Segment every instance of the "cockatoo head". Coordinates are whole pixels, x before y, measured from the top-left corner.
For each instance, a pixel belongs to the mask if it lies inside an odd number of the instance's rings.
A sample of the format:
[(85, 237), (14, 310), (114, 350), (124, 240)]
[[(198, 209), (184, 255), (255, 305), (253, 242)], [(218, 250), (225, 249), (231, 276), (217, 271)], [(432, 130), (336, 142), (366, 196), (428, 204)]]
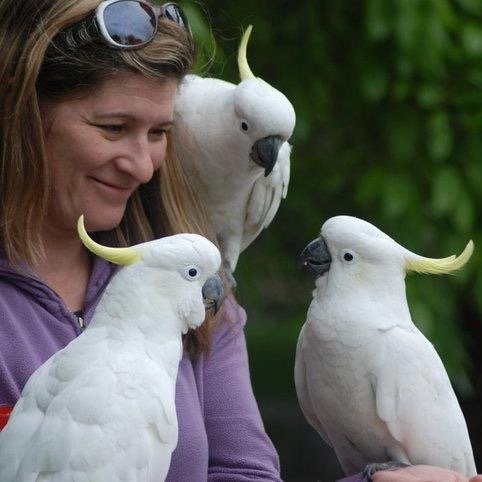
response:
[(157, 300), (168, 301), (177, 316), (183, 323), (182, 330), (183, 334), (190, 328), (195, 328), (201, 324), (205, 317), (205, 307), (218, 306), (223, 296), (222, 279), (216, 274), (222, 264), (219, 250), (212, 242), (200, 235), (183, 233), (158, 239), (126, 248), (111, 248), (103, 246), (90, 239), (85, 230), (82, 215), (78, 222), (79, 235), (87, 248), (99, 256), (111, 262), (125, 266), (117, 276), (124, 275), (130, 278), (132, 284), (139, 283), (143, 296), (155, 307)]
[(452, 256), (441, 259), (426, 258), (411, 252), (403, 247), (387, 235), (371, 224), (358, 218), (347, 216), (337, 216), (327, 220), (322, 226), (320, 237), (308, 244), (301, 254), (301, 262), (320, 279), (320, 283), (327, 283), (326, 277), (331, 282), (350, 289), (361, 285), (378, 289), (392, 280), (397, 279), (403, 281), (406, 272), (413, 271), (425, 273), (440, 274), (449, 273), (462, 267), (469, 259), (473, 251), (473, 241), (469, 242), (460, 257)]
[(253, 26), (249, 26), (242, 38), (238, 55), (238, 63), (241, 81), (234, 91), (234, 111), (237, 118), (240, 132), (250, 143), (251, 148), (249, 156), (253, 162), (264, 169), (264, 175), (269, 176), (277, 160), (279, 150), (282, 144), (290, 138), (293, 132), (296, 118), (294, 108), (286, 96), (263, 80), (254, 76), (248, 64), (246, 52), (248, 40)]

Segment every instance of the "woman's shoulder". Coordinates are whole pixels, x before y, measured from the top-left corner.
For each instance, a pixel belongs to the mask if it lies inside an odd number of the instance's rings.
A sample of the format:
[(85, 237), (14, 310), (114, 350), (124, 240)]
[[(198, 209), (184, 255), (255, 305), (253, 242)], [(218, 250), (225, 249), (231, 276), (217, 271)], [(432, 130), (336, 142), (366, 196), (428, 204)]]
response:
[(29, 304), (29, 301), (36, 290), (36, 287), (30, 283), (23, 280), (21, 275), (18, 275), (12, 271), (0, 270), (0, 306), (4, 308), (11, 306), (20, 308), (25, 307), (25, 304)]
[(220, 314), (220, 318), (226, 322), (244, 327), (247, 321), (247, 317), (245, 309), (240, 305), (234, 295), (230, 294), (223, 302), (222, 309)]

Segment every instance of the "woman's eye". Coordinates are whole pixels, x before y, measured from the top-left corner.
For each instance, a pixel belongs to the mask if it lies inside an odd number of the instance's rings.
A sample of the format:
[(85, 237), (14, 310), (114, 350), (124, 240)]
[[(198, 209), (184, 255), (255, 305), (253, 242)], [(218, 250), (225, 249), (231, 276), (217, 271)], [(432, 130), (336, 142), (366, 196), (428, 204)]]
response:
[(123, 131), (124, 127), (123, 125), (117, 124), (108, 124), (106, 125), (101, 125), (97, 126), (99, 127), (107, 132), (115, 134), (121, 133)]
[(163, 137), (166, 133), (167, 131), (164, 129), (155, 129), (150, 132), (150, 134), (156, 137)]

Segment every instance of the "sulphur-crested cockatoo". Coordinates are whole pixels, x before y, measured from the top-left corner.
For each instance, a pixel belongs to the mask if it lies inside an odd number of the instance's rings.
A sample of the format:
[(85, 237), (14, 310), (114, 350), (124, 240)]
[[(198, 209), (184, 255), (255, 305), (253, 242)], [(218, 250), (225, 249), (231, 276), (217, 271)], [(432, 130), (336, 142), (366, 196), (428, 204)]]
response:
[(87, 247), (100, 256), (113, 262), (125, 265), (113, 278), (106, 289), (91, 321), (85, 332), (45, 362), (30, 378), (12, 412), (9, 422), (0, 434), (0, 481), (5, 482), (105, 482), (128, 481), (159, 482), (164, 480), (169, 468), (171, 455), (177, 443), (178, 429), (175, 402), (175, 386), (178, 367), (182, 354), (182, 334), (200, 325), (205, 317), (202, 288), (220, 267), (221, 257), (217, 248), (207, 239), (195, 234), (180, 234), (126, 248), (107, 248), (90, 241), (79, 220), (80, 235)]
[(175, 101), (175, 120), (172, 132), (173, 146), (197, 193), (205, 205), (217, 236), (223, 257), (223, 261), (228, 277), (234, 271), (240, 254), (272, 220), (278, 209), (281, 199), (286, 196), (290, 172), (290, 146), (287, 142), (293, 131), (295, 123), (295, 113), (292, 105), (283, 94), (252, 73), (246, 59), (247, 44), (251, 30), (251, 25), (246, 31), (240, 46), (238, 60), (241, 82), (237, 85), (213, 78), (204, 78), (194, 75), (187, 75), (179, 86)]
[[(299, 337), (295, 365), (295, 383), (300, 406), (308, 421), (334, 450), (345, 473), (350, 474), (360, 471), (369, 463), (391, 461), (407, 464), (426, 464), (449, 468), (469, 477), (477, 474), (465, 420), (441, 360), (433, 346), (412, 322), (405, 291), (405, 274), (410, 271), (439, 274), (457, 270), (467, 262), (473, 252), (473, 242), (469, 243), (461, 255), (440, 259), (423, 258), (407, 250), (370, 223), (348, 216), (337, 216), (326, 221), (322, 227), (320, 237), (309, 244), (301, 255), (302, 263), (317, 275), (316, 286), (306, 320)], [(380, 468), (375, 464), (368, 467), (369, 475)]]

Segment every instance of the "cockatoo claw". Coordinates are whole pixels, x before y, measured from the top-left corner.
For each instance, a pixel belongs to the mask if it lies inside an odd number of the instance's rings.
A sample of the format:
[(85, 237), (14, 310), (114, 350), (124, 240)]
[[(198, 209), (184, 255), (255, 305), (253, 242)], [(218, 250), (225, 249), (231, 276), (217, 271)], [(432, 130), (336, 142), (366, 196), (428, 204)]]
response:
[(233, 294), (236, 290), (237, 286), (237, 282), (230, 267), (229, 263), (226, 260), (224, 263), (224, 269), (227, 282), (228, 285), (230, 289)]
[(367, 464), (363, 471), (363, 475), (368, 482), (372, 482), (372, 477), (376, 472), (381, 471), (391, 471), (410, 466), (410, 465), (405, 463), (394, 461), (388, 461), (390, 462), (378, 463), (373, 463)]

